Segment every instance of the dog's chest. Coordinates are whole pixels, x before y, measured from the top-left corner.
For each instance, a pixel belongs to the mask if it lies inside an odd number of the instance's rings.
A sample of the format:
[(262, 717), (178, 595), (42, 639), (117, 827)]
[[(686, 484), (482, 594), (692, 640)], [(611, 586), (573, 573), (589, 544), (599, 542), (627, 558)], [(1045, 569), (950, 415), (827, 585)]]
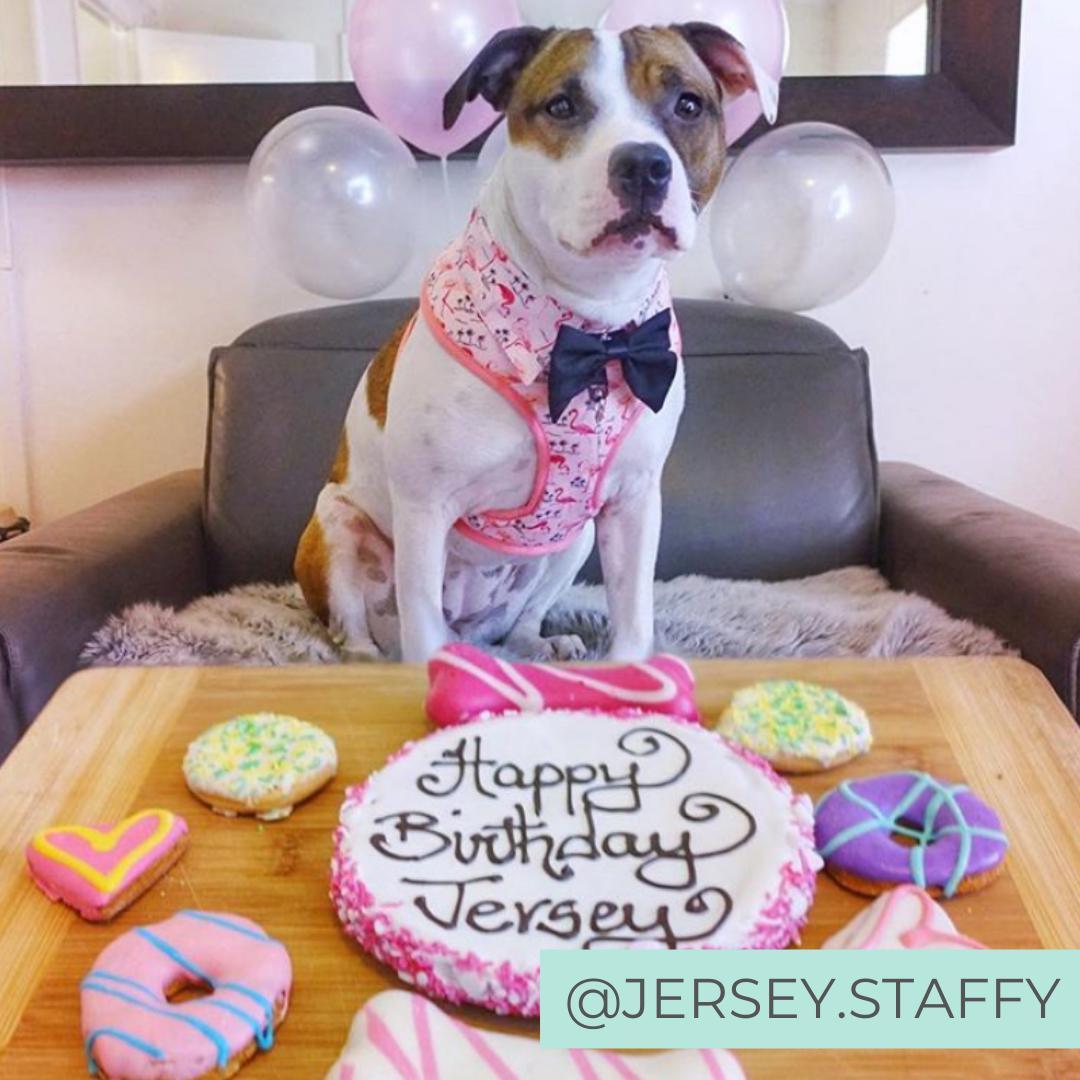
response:
[[(445, 354), (513, 409), (532, 441), (533, 456), (529, 488), (520, 478), (512, 485), (521, 501), (480, 504), (463, 514), (455, 526), (458, 533), (505, 555), (541, 555), (562, 551), (573, 543), (599, 511), (602, 501), (601, 486), (621, 446), (642, 415), (642, 404), (626, 382), (621, 361), (605, 363), (590, 356), (573, 398), (561, 398), (558, 408), (551, 408), (549, 380), (555, 345), (570, 326), (591, 344), (601, 339), (583, 331), (593, 329), (556, 299), (536, 291), (491, 236), (481, 215), (475, 213), (466, 230), (436, 261), (425, 282), (421, 298), (421, 320)], [(662, 274), (641, 304), (636, 326), (671, 306), (666, 277)]]

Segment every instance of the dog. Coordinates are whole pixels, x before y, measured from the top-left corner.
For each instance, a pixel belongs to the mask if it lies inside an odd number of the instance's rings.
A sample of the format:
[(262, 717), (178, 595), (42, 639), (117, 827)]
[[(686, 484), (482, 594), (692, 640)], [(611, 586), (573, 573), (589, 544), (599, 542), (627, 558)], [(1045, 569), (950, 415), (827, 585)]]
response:
[(713, 25), (694, 23), (623, 31), (518, 29), (499, 32), (444, 97), (444, 123), (450, 129), (467, 103), (480, 96), (507, 117), (509, 144), (464, 232), (437, 261), (423, 284), (420, 309), (375, 355), (351, 403), (332, 470), (296, 552), (295, 573), (307, 602), (349, 657), (425, 661), (451, 639), (502, 645), (524, 658), (578, 660), (585, 651), (577, 636), (542, 637), (542, 620), (598, 543), (609, 606), (611, 660), (644, 660), (653, 647), (653, 583), (661, 526), (661, 475), (685, 402), (685, 385), (666, 271), (667, 261), (692, 246), (699, 216), (720, 182), (726, 154), (723, 99), (756, 90), (772, 114), (777, 92), (734, 37)]

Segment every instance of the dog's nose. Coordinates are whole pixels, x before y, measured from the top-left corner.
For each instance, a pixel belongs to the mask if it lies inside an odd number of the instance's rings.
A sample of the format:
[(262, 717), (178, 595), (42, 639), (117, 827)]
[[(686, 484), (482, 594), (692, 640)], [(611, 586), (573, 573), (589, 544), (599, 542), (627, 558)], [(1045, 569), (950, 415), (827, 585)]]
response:
[(613, 192), (626, 207), (636, 209), (640, 207), (650, 212), (657, 212), (666, 196), (672, 175), (673, 169), (671, 158), (664, 148), (654, 143), (623, 143), (614, 149), (609, 160), (609, 184)]

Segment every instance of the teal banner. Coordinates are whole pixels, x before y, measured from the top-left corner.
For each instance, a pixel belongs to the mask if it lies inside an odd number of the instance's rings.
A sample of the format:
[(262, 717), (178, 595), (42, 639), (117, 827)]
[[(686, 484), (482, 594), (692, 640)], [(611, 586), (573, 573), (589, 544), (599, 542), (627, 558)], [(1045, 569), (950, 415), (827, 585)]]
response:
[(580, 1049), (780, 1048), (785, 1049), (973, 1049), (1080, 1048), (1080, 951), (900, 950), (893, 951), (795, 950), (778, 951), (602, 950), (589, 951), (544, 951), (541, 968), (541, 1041), (543, 1046)]

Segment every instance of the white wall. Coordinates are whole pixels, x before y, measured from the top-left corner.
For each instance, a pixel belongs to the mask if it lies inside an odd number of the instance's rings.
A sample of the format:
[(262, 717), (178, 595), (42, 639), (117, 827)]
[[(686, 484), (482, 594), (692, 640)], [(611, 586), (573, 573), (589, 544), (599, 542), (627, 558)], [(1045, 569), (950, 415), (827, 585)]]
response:
[[(834, 6), (834, 65), (831, 70), (839, 74), (868, 74), (888, 72), (892, 74), (917, 74), (926, 71), (926, 48), (919, 48), (907, 64), (895, 68), (889, 64), (890, 48), (896, 48), (889, 36), (903, 20), (921, 8), (926, 19), (926, 0), (873, 0), (872, 4), (864, 0), (836, 0)], [(921, 42), (926, 42), (925, 21), (922, 29)]]
[(22, 372), (22, 343), (19, 331), (20, 321), (15, 291), (16, 284), (12, 258), (10, 220), (4, 182), (4, 171), (0, 168), (0, 508), (7, 504), (28, 508), (31, 504), (27, 471)]
[[(922, 74), (926, 71), (927, 0), (785, 0), (791, 35), (791, 49), (786, 71), (790, 75), (819, 75)], [(907, 26), (904, 42), (899, 42), (892, 35), (899, 23), (918, 12), (922, 18)], [(912, 46), (899, 50), (898, 45)]]
[(325, 81), (335, 81), (349, 76), (341, 71), (340, 37), (351, 0), (208, 0), (158, 0), (156, 26), (160, 29), (195, 33), (312, 42), (317, 50), (318, 79)]
[(144, 84), (172, 84), (310, 82), (320, 81), (317, 65), (317, 48), (312, 42), (245, 37), (144, 28), (131, 31), (136, 59), (137, 82)]
[[(1080, 5), (1068, 0), (1026, 4), (1020, 146), (993, 155), (919, 155), (891, 157), (900, 208), (896, 238), (884, 265), (862, 291), (818, 315), (871, 353), (879, 445), (883, 457), (912, 459), (1079, 528), (1080, 394), (1080, 138), (1073, 123), (1067, 83), (1080, 30)], [(0, 398), (21, 370), (26, 453), (33, 515), (47, 520), (162, 472), (199, 463), (203, 439), (205, 354), (259, 318), (319, 302), (294, 288), (256, 258), (241, 208), (243, 169), (233, 166), (9, 170), (18, 333), (6, 333), (0, 308)], [(454, 195), (447, 209), (437, 169), (428, 169), (427, 194), (418, 207), (428, 243), (389, 294), (413, 294), (427, 258), (455, 229), (473, 198), (468, 165), (453, 169)], [(715, 297), (719, 285), (704, 242), (675, 271), (677, 292)], [(3, 477), (19, 475), (9, 442), (0, 432), (0, 503), (13, 501)]]
[(818, 75), (832, 71), (835, 61), (835, 0), (788, 0), (786, 6), (792, 43), (786, 69), (789, 74), (796, 76)]
[(0, 0), (0, 83), (7, 85), (34, 84), (37, 80), (37, 65), (33, 45), (33, 14), (30, 0)]

